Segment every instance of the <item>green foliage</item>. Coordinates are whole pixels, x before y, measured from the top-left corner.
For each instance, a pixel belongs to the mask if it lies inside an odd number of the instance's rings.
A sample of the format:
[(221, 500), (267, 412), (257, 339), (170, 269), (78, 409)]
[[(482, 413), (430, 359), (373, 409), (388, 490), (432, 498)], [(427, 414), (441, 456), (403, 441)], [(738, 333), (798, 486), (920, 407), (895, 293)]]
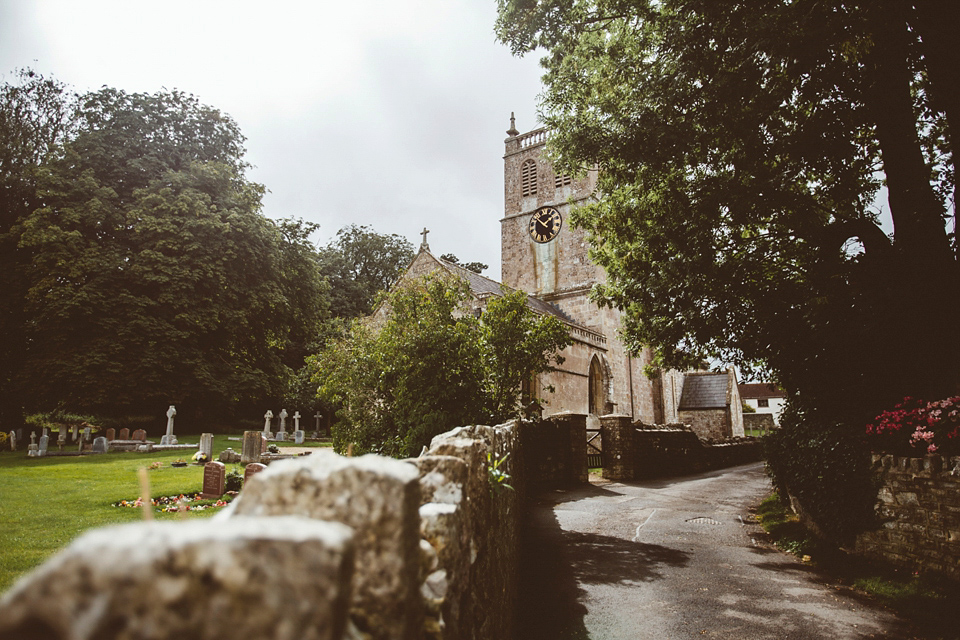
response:
[(815, 524), (821, 537), (839, 544), (848, 544), (859, 533), (877, 525), (874, 507), (878, 486), (871, 472), (870, 455), (862, 435), (817, 414), (799, 414), (795, 409), (787, 409), (781, 417), (781, 428), (773, 431), (764, 440), (767, 469), (779, 494), (796, 498), (806, 516)]
[(478, 274), (480, 274), (489, 267), (489, 265), (476, 261), (461, 263), (460, 259), (454, 254), (451, 253), (441, 254), (440, 259), (458, 266)]
[(241, 491), (243, 484), (244, 476), (236, 467), (225, 474), (225, 491)]
[[(538, 318), (525, 306), (525, 294), (515, 293), (492, 299), (481, 319), (463, 311), (470, 294), (465, 282), (433, 275), (406, 284), (387, 296), (374, 319), (355, 321), (346, 335), (313, 358), (321, 399), (338, 408), (339, 423), (333, 428), (334, 446), (341, 452), (352, 442), (359, 452), (373, 451), (394, 456), (414, 456), (436, 435), (457, 426), (496, 422), (518, 415), (521, 384), (559, 359), (556, 353), (570, 342), (565, 327), (553, 318)], [(382, 319), (382, 328), (373, 324)]]
[(496, 493), (505, 490), (515, 490), (512, 486), (506, 482), (512, 477), (505, 471), (500, 468), (501, 464), (505, 462), (510, 454), (506, 454), (503, 458), (488, 452), (486, 457), (486, 461), (488, 476), (488, 481), (491, 493)]
[(331, 288), (331, 313), (336, 318), (355, 318), (369, 314), (378, 293), (388, 290), (404, 268), (408, 266), (414, 255), (413, 245), (401, 236), (394, 234), (380, 234), (366, 226), (350, 225), (339, 230), (335, 240), (319, 251), (319, 258), (322, 275), (329, 281)]

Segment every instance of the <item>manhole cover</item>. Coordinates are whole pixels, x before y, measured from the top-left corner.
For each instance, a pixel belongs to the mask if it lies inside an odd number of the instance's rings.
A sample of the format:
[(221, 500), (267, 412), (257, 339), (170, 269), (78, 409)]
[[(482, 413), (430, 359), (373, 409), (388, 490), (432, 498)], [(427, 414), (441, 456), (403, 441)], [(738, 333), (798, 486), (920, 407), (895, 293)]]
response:
[(697, 518), (688, 519), (686, 522), (697, 524), (719, 525), (723, 523), (708, 517), (695, 517)]

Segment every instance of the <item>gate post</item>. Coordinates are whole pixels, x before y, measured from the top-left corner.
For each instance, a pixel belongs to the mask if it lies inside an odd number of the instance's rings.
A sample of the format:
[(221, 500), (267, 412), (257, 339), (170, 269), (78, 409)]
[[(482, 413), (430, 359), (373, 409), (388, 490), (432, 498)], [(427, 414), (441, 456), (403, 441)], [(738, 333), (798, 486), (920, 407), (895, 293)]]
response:
[(565, 413), (555, 415), (551, 417), (561, 429), (561, 433), (569, 433), (569, 466), (566, 479), (570, 484), (587, 483), (588, 478), (586, 430), (586, 415), (580, 414)]
[(613, 480), (633, 480), (636, 476), (636, 467), (633, 424), (631, 416), (619, 415), (600, 416), (602, 445), (604, 454), (604, 467), (602, 471), (603, 478)]

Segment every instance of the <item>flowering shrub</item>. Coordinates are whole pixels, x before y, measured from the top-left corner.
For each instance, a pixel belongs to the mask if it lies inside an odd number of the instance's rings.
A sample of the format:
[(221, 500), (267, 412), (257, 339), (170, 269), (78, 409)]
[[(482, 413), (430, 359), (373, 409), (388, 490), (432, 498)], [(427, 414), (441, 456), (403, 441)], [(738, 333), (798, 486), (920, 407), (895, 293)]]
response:
[(930, 403), (915, 398), (907, 397), (892, 410), (885, 411), (876, 417), (875, 421), (866, 427), (866, 433), (873, 449), (901, 455), (915, 455), (919, 453), (938, 453), (949, 456), (960, 453), (960, 395)]

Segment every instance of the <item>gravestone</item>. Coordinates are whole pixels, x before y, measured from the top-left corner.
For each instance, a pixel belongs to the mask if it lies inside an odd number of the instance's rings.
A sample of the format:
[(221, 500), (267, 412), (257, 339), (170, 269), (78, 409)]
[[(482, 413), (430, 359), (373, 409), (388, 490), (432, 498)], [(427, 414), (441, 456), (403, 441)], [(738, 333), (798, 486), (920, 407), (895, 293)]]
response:
[(204, 465), (202, 497), (208, 499), (218, 498), (222, 496), (225, 490), (225, 465), (220, 462), (212, 461)]
[(213, 445), (213, 433), (202, 433), (199, 446), (199, 453), (206, 454), (208, 460), (212, 457)]
[(58, 433), (58, 437), (57, 442), (59, 451), (63, 451), (63, 447), (66, 442), (66, 428), (61, 428)]
[(272, 411), (268, 409), (264, 415), (265, 422), (264, 426), (263, 433), (265, 437), (269, 438), (271, 434), (271, 421), (273, 417)]
[(130, 432), (129, 428), (125, 427), (120, 429), (118, 439), (123, 440), (130, 440)]
[(249, 479), (254, 475), (266, 469), (267, 467), (266, 465), (259, 463), (251, 463), (246, 466), (244, 478), (245, 485)]
[(78, 437), (78, 427), (77, 425), (73, 425), (71, 429), (71, 442), (76, 442)]
[(166, 413), (168, 420), (167, 419), (166, 434), (161, 439), (161, 445), (168, 445), (177, 444), (177, 440), (173, 432), (174, 426), (174, 418), (177, 412), (174, 405), (170, 405), (168, 410)]
[(223, 463), (240, 463), (242, 459), (241, 454), (238, 453), (231, 448), (227, 448), (219, 454), (218, 460)]
[[(108, 428), (105, 433), (105, 437), (106, 437), (108, 441), (113, 441), (115, 438), (115, 429), (113, 428)], [(121, 439), (126, 439), (122, 437), (123, 436), (121, 434)], [(122, 434), (122, 430), (121, 433)]]
[[(288, 416), (286, 409), (281, 409), (281, 412), (279, 414), (280, 423), (278, 435), (278, 439), (285, 440), (286, 438), (286, 419)], [(284, 437), (279, 437), (281, 433)]]
[(9, 438), (11, 451), (17, 451), (17, 437), (15, 431), (9, 431)]
[(315, 421), (315, 438), (320, 438), (320, 421), (322, 417), (321, 413), (319, 411), (314, 415)]
[(39, 450), (39, 456), (44, 456), (47, 452), (49, 444), (49, 435), (46, 434), (40, 437), (38, 452)]
[(82, 441), (85, 443), (90, 441), (91, 439), (91, 428), (86, 426), (83, 430)]
[(31, 431), (30, 440), (31, 438), (31, 443), (28, 447), (28, 457), (35, 457), (39, 456), (39, 449), (36, 443), (36, 435), (34, 431)]
[(305, 437), (304, 431), (300, 430), (295, 430), (294, 433), (294, 439), (296, 444), (303, 444)]
[(103, 436), (100, 436), (93, 440), (92, 453), (106, 453), (108, 449), (108, 443), (107, 438)]
[(294, 431), (296, 431), (300, 430), (300, 423), (301, 415), (299, 411), (296, 411), (293, 416), (294, 422)]
[(268, 441), (265, 437), (261, 437), (261, 454), (267, 453), (269, 451), (268, 446), (269, 448), (269, 443)]
[(142, 442), (146, 442), (146, 433), (144, 429), (139, 429), (134, 431), (132, 435), (132, 440), (138, 440)]
[(286, 441), (287, 437), (286, 439), (287, 434), (283, 431), (280, 431), (275, 434), (274, 439), (276, 441)]
[(241, 457), (240, 464), (247, 465), (258, 462), (261, 454), (262, 442), (263, 438), (261, 432), (251, 431), (245, 431), (243, 438)]

